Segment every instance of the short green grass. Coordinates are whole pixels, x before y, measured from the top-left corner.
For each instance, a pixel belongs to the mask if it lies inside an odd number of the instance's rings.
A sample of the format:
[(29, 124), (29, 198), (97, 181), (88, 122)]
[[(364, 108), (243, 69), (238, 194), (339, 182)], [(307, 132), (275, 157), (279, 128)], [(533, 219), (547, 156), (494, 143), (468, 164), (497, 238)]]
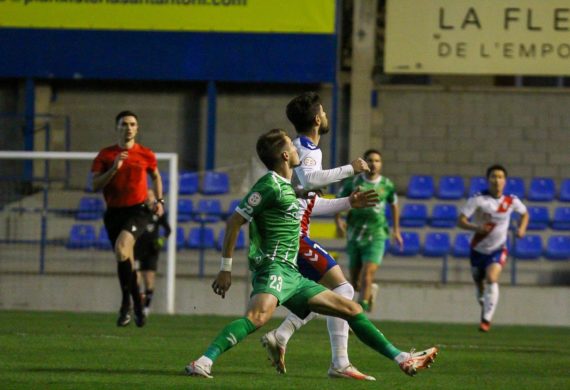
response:
[(263, 333), (280, 322), (276, 319), (219, 358), (213, 369), (214, 379), (188, 377), (183, 374), (183, 367), (201, 354), (220, 329), (233, 318), (213, 316), (177, 316), (151, 315), (146, 327), (138, 329), (132, 324), (125, 328), (115, 327), (115, 315), (108, 314), (0, 311), (0, 389), (20, 388), (95, 389), (115, 388), (182, 389), (362, 389), (366, 388), (401, 389), (429, 388), (438, 389), (570, 389), (570, 327), (494, 326), (489, 334), (480, 334), (475, 325), (384, 322), (376, 323), (389, 339), (401, 349), (417, 348), (422, 349), (436, 344), (442, 350), (432, 368), (413, 378), (405, 376), (394, 363), (370, 350), (352, 335), (350, 339), (350, 358), (361, 371), (377, 376), (377, 382), (361, 382), (328, 379), (326, 373), (331, 357), (325, 321), (316, 319), (295, 335), (289, 344), (286, 375), (278, 375), (269, 364), (258, 340)]

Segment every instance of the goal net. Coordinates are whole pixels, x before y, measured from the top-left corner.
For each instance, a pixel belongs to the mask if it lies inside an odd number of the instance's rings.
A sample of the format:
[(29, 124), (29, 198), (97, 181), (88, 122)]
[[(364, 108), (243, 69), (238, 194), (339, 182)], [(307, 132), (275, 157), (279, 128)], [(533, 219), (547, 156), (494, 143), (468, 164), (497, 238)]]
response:
[[(96, 273), (107, 274), (115, 271), (110, 262), (113, 256), (103, 223), (104, 200), (101, 193), (91, 191), (90, 168), (96, 153), (86, 152), (46, 152), (0, 151), (0, 234), (1, 272), (77, 273)], [(178, 155), (174, 153), (156, 153), (160, 171), (169, 185), (166, 197), (168, 220), (172, 232), (168, 239), (165, 252), (166, 264), (165, 270), (166, 310), (170, 314), (175, 312), (175, 292), (178, 189)]]

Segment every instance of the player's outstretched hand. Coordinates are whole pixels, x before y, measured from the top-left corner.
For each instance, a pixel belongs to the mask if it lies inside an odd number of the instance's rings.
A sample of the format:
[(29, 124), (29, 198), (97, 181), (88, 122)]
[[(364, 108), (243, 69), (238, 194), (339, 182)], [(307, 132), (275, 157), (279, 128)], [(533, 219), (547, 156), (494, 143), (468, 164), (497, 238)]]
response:
[(350, 203), (353, 208), (360, 208), (373, 207), (379, 203), (379, 196), (375, 190), (370, 190), (363, 192), (356, 190), (350, 195), (349, 199)]
[(229, 289), (231, 285), (231, 272), (227, 271), (220, 271), (212, 284), (212, 288), (215, 294), (219, 295), (223, 298), (225, 298), (225, 294)]
[(358, 173), (366, 171), (366, 172), (370, 171), (368, 164), (361, 158), (357, 158), (357, 159), (351, 162), (351, 164), (353, 168), (355, 174)]

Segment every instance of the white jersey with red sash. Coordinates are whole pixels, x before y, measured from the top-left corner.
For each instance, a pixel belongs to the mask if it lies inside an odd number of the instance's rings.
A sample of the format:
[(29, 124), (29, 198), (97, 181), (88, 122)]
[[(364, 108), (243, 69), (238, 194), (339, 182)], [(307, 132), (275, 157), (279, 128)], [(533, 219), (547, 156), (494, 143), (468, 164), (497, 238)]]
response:
[(489, 232), (484, 234), (478, 233), (473, 234), (471, 241), (471, 248), (480, 253), (485, 254), (490, 254), (502, 248), (506, 243), (511, 214), (515, 212), (522, 214), (527, 213), (527, 208), (516, 195), (503, 195), (498, 198), (493, 197), (488, 191), (484, 191), (471, 197), (461, 209), (460, 212), (468, 218), (474, 217), (472, 222), (477, 225), (485, 225), (493, 227)]

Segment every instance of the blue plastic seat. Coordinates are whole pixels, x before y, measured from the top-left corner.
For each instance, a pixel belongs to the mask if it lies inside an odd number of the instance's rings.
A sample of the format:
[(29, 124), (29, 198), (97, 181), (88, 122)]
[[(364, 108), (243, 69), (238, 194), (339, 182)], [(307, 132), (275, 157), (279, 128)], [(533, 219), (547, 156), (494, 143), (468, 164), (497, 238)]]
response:
[(403, 206), (402, 211), (400, 217), (400, 225), (403, 227), (422, 227), (426, 225), (428, 215), (427, 206), (424, 204), (408, 203)]
[(207, 223), (216, 222), (220, 220), (222, 216), (222, 210), (221, 201), (218, 199), (200, 199), (194, 212), (194, 221), (199, 222), (205, 222)]
[(537, 178), (533, 178), (531, 181), (528, 193), (528, 200), (532, 201), (547, 202), (554, 200), (556, 192), (555, 183), (552, 178), (539, 177)]
[(566, 179), (562, 180), (560, 188), (560, 191), (558, 199), (563, 202), (570, 202), (570, 179)]
[(107, 231), (105, 227), (106, 226), (101, 226), (99, 230), (99, 235), (98, 233), (97, 239), (94, 245), (97, 249), (104, 250), (110, 250), (112, 249), (112, 245), (109, 239)]
[(465, 192), (465, 188), (463, 178), (460, 176), (442, 176), (439, 180), (437, 195), (436, 194), (437, 198), (447, 200), (452, 200), (459, 199), (463, 197)]
[(543, 249), (542, 246), (542, 240), (540, 235), (534, 235), (530, 234), (525, 236), (521, 238), (516, 239), (514, 247), (513, 254), (517, 259), (534, 260), (539, 258), (542, 254)]
[[(160, 173), (162, 181), (163, 190), (163, 194), (167, 194), (169, 193), (170, 185), (170, 179), (169, 172), (165, 172), (161, 171)], [(152, 181), (149, 176), (148, 182), (148, 186), (152, 188)]]
[(187, 244), (188, 248), (194, 249), (198, 249), (202, 248), (206, 249), (215, 247), (215, 237), (213, 229), (208, 227), (200, 228), (202, 227), (195, 227), (189, 230)]
[[(385, 211), (385, 216), (388, 223), (391, 228), (393, 225), (393, 217), (392, 208), (390, 204), (386, 204)], [(401, 214), (401, 209), (400, 212)]]
[(523, 178), (519, 177), (508, 177), (507, 180), (504, 191), (505, 195), (516, 195), (520, 199), (524, 199), (526, 194), (525, 185)]
[(553, 230), (570, 230), (570, 207), (556, 207), (554, 213), (551, 226)]
[(547, 245), (545, 253), (545, 257), (550, 260), (570, 260), (570, 236), (555, 235), (548, 238)]
[(193, 215), (193, 205), (192, 200), (188, 199), (179, 199), (178, 202), (178, 208), (177, 221), (180, 222), (186, 222), (191, 220)]
[[(238, 250), (240, 249), (244, 249), (245, 247), (245, 235), (243, 230), (240, 230), (238, 236), (234, 249)], [(225, 234), (225, 228), (222, 228), (219, 233), (216, 248), (221, 251), (223, 244), (223, 242)]]
[(471, 233), (458, 233), (455, 237), (452, 250), (453, 257), (464, 258), (469, 258), (471, 249), (470, 244)]
[(407, 191), (407, 197), (413, 199), (428, 199), (434, 197), (434, 184), (432, 176), (422, 175), (412, 175), (410, 179)]
[(420, 240), (418, 232), (403, 232), (401, 233), (404, 244), (403, 250), (396, 245), (392, 245), (390, 249), (392, 254), (396, 256), (402, 256), (406, 257), (415, 256), (419, 254), (420, 250)]
[(227, 210), (226, 215), (229, 216), (235, 211), (236, 207), (240, 204), (241, 200), (242, 199), (235, 199), (230, 202), (230, 203)]
[[(547, 228), (549, 224), (550, 220), (549, 211), (547, 207), (541, 206), (528, 206), (529, 219), (528, 230), (543, 230)], [(514, 216), (519, 214), (513, 214)]]
[(201, 192), (206, 195), (213, 195), (229, 193), (229, 178), (227, 173), (223, 172), (216, 172), (210, 171), (205, 173), (203, 179)]
[(180, 226), (178, 226), (176, 230), (176, 249), (179, 250), (185, 247), (185, 235), (184, 228)]
[(76, 224), (71, 227), (68, 241), (66, 247), (70, 249), (84, 249), (92, 247), (96, 241), (96, 235), (95, 228), (90, 225), (80, 224)]
[(426, 234), (425, 239), (424, 246), (423, 255), (427, 257), (442, 257), (448, 255), (450, 251), (450, 238), (447, 233), (431, 232)]
[(458, 215), (458, 210), (456, 205), (450, 204), (435, 204), (432, 210), (432, 214), (429, 222), (430, 226), (434, 227), (445, 228), (452, 228), (457, 225)]
[(192, 172), (182, 172), (179, 176), (179, 194), (184, 195), (190, 195), (195, 194), (198, 190), (199, 182), (199, 178), (198, 173)]
[(79, 202), (78, 210), (76, 216), (76, 220), (97, 220), (102, 218), (105, 207), (104, 202), (101, 198), (97, 197), (82, 197)]
[(481, 176), (477, 176), (475, 177), (471, 177), (470, 182), (468, 193), (469, 198), (470, 197), (474, 195), (487, 189), (488, 185), (487, 180), (485, 177)]

